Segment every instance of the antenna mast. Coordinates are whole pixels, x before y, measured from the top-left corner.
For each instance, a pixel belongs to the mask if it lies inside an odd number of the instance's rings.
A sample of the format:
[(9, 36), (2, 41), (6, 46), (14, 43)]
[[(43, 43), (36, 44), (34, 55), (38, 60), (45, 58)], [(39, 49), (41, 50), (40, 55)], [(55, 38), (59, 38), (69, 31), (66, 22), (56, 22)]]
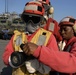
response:
[(8, 0), (5, 0), (5, 13), (8, 13)]
[(5, 1), (5, 14), (6, 12), (6, 0)]

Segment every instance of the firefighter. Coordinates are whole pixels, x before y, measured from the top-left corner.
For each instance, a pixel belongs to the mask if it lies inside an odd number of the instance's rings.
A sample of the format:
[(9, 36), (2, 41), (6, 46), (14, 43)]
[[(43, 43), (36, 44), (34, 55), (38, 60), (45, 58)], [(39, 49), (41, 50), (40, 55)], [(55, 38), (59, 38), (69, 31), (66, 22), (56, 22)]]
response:
[(54, 35), (58, 44), (59, 49), (62, 50), (63, 50), (64, 46), (65, 46), (65, 42), (63, 42), (62, 38), (59, 32), (60, 26), (59, 28), (58, 23), (54, 18), (53, 20), (54, 16), (53, 18), (54, 10), (54, 9), (50, 1), (48, 0), (37, 0), (43, 4), (45, 10), (45, 14), (44, 17), (47, 21), (47, 23), (44, 28), (47, 30), (51, 31)]
[(48, 0), (37, 0), (42, 3), (45, 9), (45, 16), (48, 20), (50, 17), (53, 18), (54, 10), (54, 9), (50, 1)]
[[(5, 49), (5, 52), (3, 54), (3, 60), (6, 65), (11, 65), (9, 66), (13, 67), (12, 75), (49, 75), (50, 70), (51, 72), (51, 68), (50, 68), (46, 65), (45, 65), (38, 61), (35, 57), (31, 56), (29, 56), (26, 54), (23, 53), (25, 52), (21, 49), (24, 49), (20, 47), (22, 45), (20, 44), (24, 44), (28, 42), (29, 42), (39, 45), (37, 46), (44, 48), (42, 47), (46, 47), (47, 50), (49, 48), (50, 50), (51, 46), (54, 50), (57, 50), (58, 49), (56, 40), (53, 34), (51, 34), (53, 33), (45, 29), (44, 28), (47, 23), (46, 19), (44, 17), (45, 10), (44, 7), (41, 2), (37, 1), (31, 1), (27, 3), (26, 4), (24, 10), (21, 17), (26, 24), (25, 28), (25, 32), (21, 31), (22, 32), (18, 31), (14, 31), (14, 35), (13, 36), (7, 45)], [(17, 54), (18, 60), (16, 57)], [(23, 54), (23, 55), (19, 55), (22, 54)], [(25, 58), (24, 60), (22, 59)], [(27, 32), (27, 36), (26, 34)], [(22, 56), (24, 55), (24, 57)]]
[[(25, 54), (29, 54), (30, 55), (31, 54), (37, 58), (38, 60), (47, 65), (51, 68), (52, 68), (56, 71), (60, 72), (59, 75), (76, 75), (76, 19), (70, 16), (66, 16), (68, 17), (65, 17), (61, 20), (59, 24), (60, 28), (60, 32), (62, 37), (66, 42), (66, 45), (63, 51), (58, 51), (60, 50), (56, 51), (52, 50), (54, 49), (49, 50), (51, 49), (46, 49), (46, 47), (38, 47), (38, 45), (31, 43), (26, 43), (24, 47), (23, 48), (23, 52), (24, 50)], [(27, 44), (29, 48), (29, 51), (26, 47)]]

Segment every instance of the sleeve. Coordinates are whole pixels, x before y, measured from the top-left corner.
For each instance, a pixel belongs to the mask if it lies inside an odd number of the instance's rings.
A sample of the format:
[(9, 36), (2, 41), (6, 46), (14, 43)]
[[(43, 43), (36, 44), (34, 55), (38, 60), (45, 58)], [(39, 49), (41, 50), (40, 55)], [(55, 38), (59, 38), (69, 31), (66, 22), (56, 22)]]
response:
[(37, 51), (36, 49), (33, 55), (38, 58), (38, 60), (47, 65), (51, 68), (52, 68), (56, 71), (66, 73), (75, 73), (76, 71), (76, 42), (72, 48), (70, 53), (68, 52), (59, 51), (55, 51), (52, 47), (50, 49), (45, 47), (46, 46), (38, 47)]
[(13, 46), (13, 36), (7, 45), (6, 44), (5, 50), (2, 57), (3, 61), (5, 65), (9, 65), (9, 58), (11, 55), (13, 51), (14, 53)]
[[(32, 73), (36, 71), (36, 70), (43, 74), (48, 74), (51, 70), (52, 69), (48, 66), (40, 62), (36, 59), (27, 61), (26, 62), (25, 64), (27, 69), (29, 73)], [(56, 41), (53, 35), (51, 33), (51, 36), (46, 47), (47, 48), (51, 49), (50, 48), (52, 45), (53, 47), (56, 51), (57, 47), (58, 49)], [(53, 38), (53, 39), (52, 40), (52, 38)], [(54, 43), (55, 43), (55, 44), (54, 45)], [(40, 46), (39, 47), (40, 49)]]
[(55, 51), (59, 51), (58, 45), (56, 39), (52, 33), (51, 36), (46, 47), (47, 48), (51, 49), (51, 48)]

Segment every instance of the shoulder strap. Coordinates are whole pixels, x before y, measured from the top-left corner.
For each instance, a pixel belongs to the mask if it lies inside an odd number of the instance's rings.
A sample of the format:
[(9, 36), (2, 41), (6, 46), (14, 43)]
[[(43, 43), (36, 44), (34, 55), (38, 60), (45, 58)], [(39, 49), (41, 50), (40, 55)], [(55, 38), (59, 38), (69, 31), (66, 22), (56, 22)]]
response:
[(38, 45), (42, 45), (46, 46), (51, 34), (53, 34), (51, 32), (46, 30), (42, 28), (40, 28), (31, 40), (31, 42), (32, 42)]
[(14, 50), (17, 51), (21, 50), (20, 45), (21, 44), (27, 42), (27, 40), (26, 36), (24, 32), (20, 32), (16, 30), (15, 32), (14, 30), (14, 34), (13, 43)]

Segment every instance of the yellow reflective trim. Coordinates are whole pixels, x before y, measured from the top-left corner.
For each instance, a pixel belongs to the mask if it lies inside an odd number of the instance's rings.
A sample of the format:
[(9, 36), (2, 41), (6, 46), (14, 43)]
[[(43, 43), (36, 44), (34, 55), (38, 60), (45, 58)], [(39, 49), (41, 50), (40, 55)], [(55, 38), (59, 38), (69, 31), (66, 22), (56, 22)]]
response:
[(44, 45), (45, 46), (46, 46), (50, 37), (51, 34), (52, 33), (42, 28), (41, 27), (32, 39), (31, 42), (35, 43), (36, 44), (40, 35), (42, 35), (43, 31), (44, 32), (46, 33), (45, 37), (46, 35), (46, 39)]
[(24, 32), (20, 32), (17, 30), (15, 30), (14, 33), (15, 34), (13, 40), (13, 46), (15, 51), (17, 51), (21, 50), (20, 45), (17, 46), (16, 43), (16, 39), (17, 41), (18, 36), (22, 36), (22, 42), (23, 44), (27, 42), (27, 40), (26, 36)]

